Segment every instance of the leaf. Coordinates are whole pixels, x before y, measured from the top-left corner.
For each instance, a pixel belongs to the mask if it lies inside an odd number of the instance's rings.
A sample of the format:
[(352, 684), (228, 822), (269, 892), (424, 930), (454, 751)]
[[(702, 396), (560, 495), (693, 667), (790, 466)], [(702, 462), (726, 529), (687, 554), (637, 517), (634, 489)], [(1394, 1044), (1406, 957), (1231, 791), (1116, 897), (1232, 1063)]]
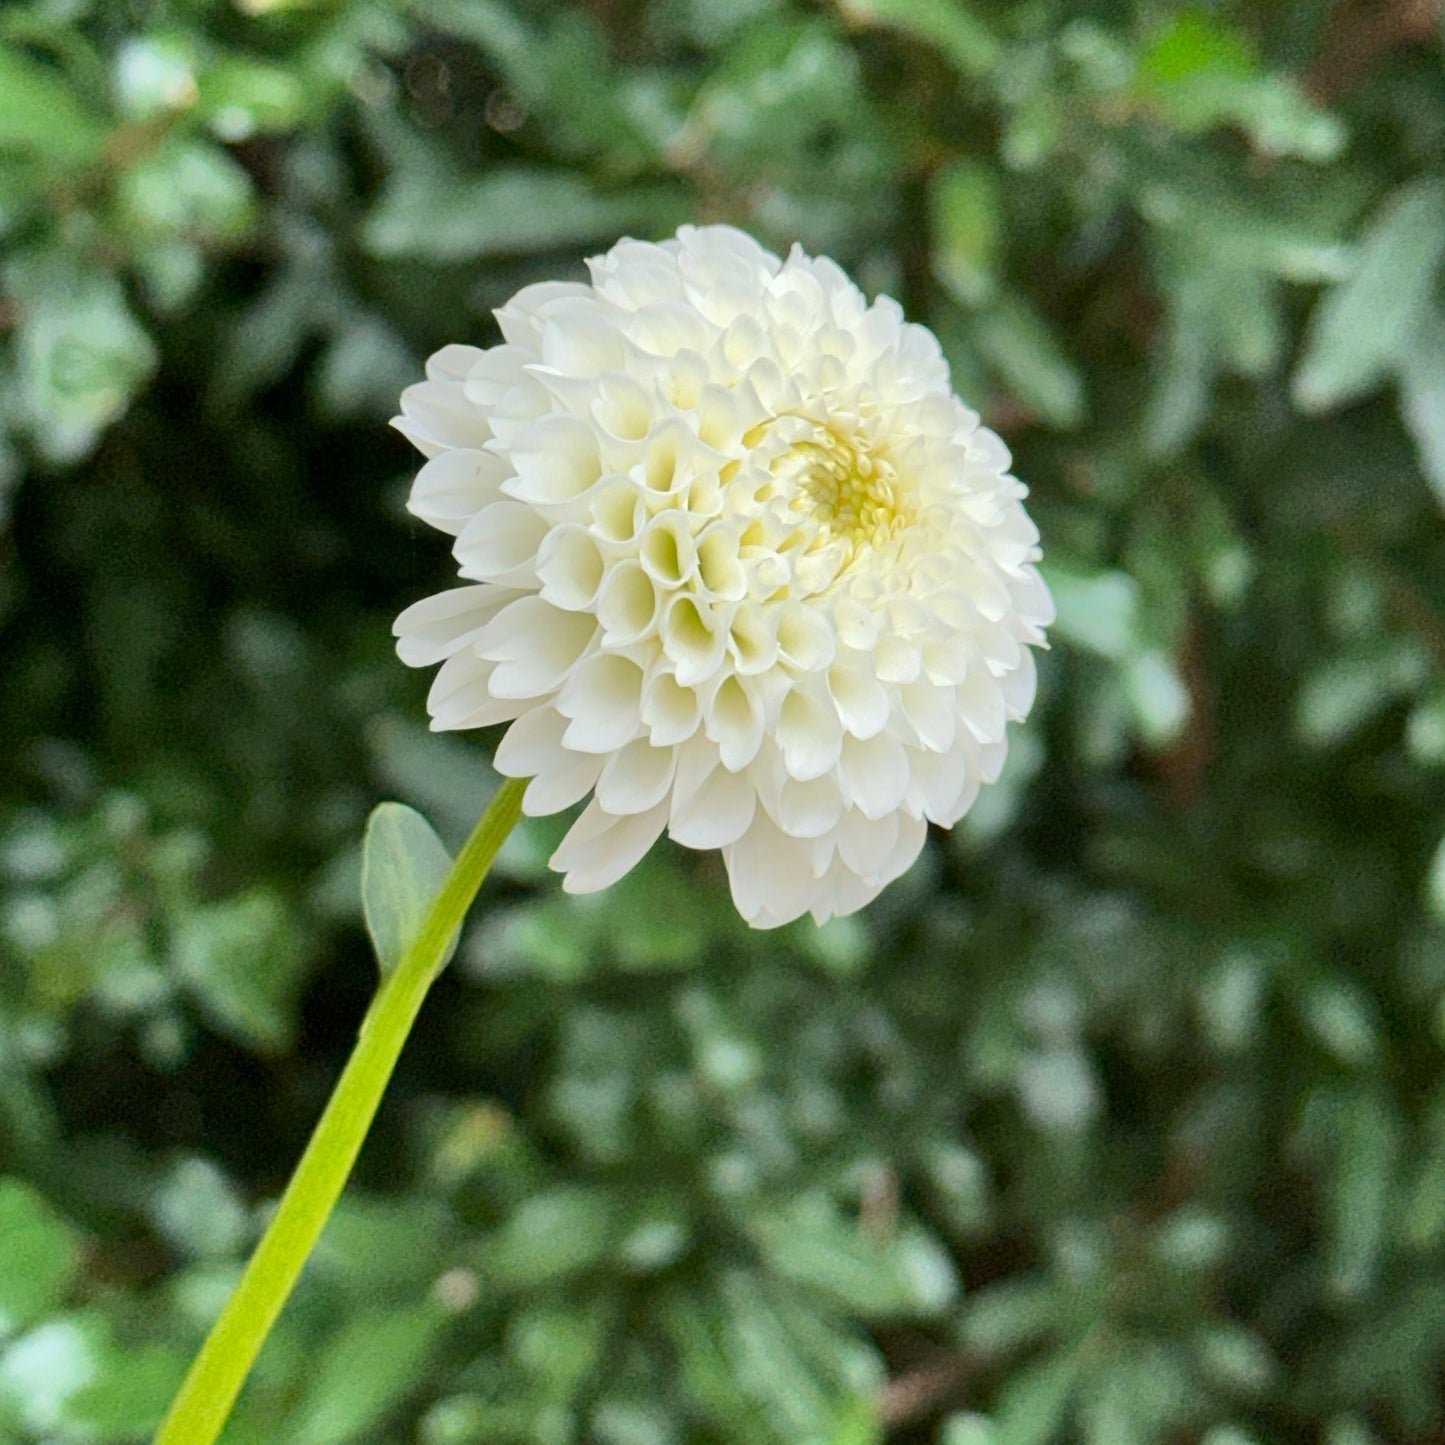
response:
[(231, 899), (194, 908), (177, 926), (173, 943), (177, 970), (216, 1029), (251, 1048), (277, 1051), (288, 1046), (295, 1027), (295, 999), (301, 983), (302, 953), (294, 922), (276, 894), (257, 887)]
[(1118, 660), (1134, 649), (1138, 640), (1139, 619), (1138, 588), (1132, 577), (1117, 571), (1107, 571), (1088, 576), (1057, 566), (1045, 566), (1044, 574), (1054, 598), (1057, 610), (1056, 628), (1059, 634), (1074, 644), (1107, 658)]
[(1293, 384), (1294, 399), (1302, 408), (1315, 412), (1364, 395), (1377, 386), (1394, 361), (1404, 356), (1426, 305), (1438, 265), (1445, 250), (1445, 180), (1430, 178), (1400, 189), (1361, 238), (1357, 264), (1352, 275), (1323, 298), (1316, 308)]
[(38, 62), (19, 49), (0, 43), (0, 149), (32, 154), (70, 170), (87, 166), (99, 158), (105, 134), (102, 124), (81, 103), (59, 72)]
[(1425, 893), (1427, 904), (1432, 914), (1438, 919), (1445, 923), (1445, 836), (1442, 837), (1433, 854), (1431, 862), (1427, 871)]
[(620, 1234), (621, 1217), (616, 1196), (603, 1189), (578, 1186), (562, 1186), (526, 1199), (484, 1244), (479, 1262), (490, 1278), (503, 1288), (532, 1292), (546, 1285), (564, 1282), (601, 1263), (609, 1255)]
[(122, 414), (157, 364), (152, 340), (128, 308), (119, 281), (56, 250), (20, 255), (7, 267), (3, 278), (20, 314), (18, 345), (19, 409), (44, 453), (55, 461), (75, 461), (89, 451), (103, 429)]
[(1030, 302), (1017, 294), (1002, 298), (977, 317), (972, 338), (979, 353), (995, 368), (1009, 388), (1046, 424), (1065, 430), (1078, 426), (1085, 416), (1085, 398), (1081, 378), (1053, 335), (1047, 323)]
[[(368, 820), (364, 836), (361, 881), (363, 913), (383, 978), (397, 967), (419, 936), (424, 923), (452, 868), (451, 857), (431, 826), (421, 814), (403, 804), (388, 801), (375, 807)], [(454, 938), (439, 967), (449, 960), (456, 944)]]
[(153, 1433), (181, 1382), (188, 1363), (184, 1353), (163, 1345), (145, 1345), (132, 1349), (122, 1348), (103, 1336), (99, 1339), (96, 1377), (78, 1389), (66, 1403), (66, 1422), (78, 1428), (83, 1439), (124, 1445)]
[(447, 1319), (435, 1304), (400, 1310), (370, 1310), (353, 1316), (327, 1341), (314, 1368), (309, 1389), (294, 1417), (287, 1422), (286, 1439), (296, 1445), (340, 1445), (362, 1438), (374, 1438), (373, 1429), (396, 1404), (418, 1386), (425, 1373), (424, 1363)]
[(1440, 506), (1445, 509), (1445, 310), (1437, 306), (1432, 315), (1418, 327), (1399, 359), (1399, 378), (1401, 390), (1401, 413), (1414, 439), (1421, 469)]
[(932, 1238), (916, 1226), (905, 1226), (887, 1241), (872, 1238), (818, 1197), (807, 1196), (783, 1210), (755, 1221), (753, 1232), (769, 1268), (780, 1278), (816, 1291), (841, 1308), (867, 1319), (933, 1314), (948, 1306), (957, 1291), (957, 1279), (947, 1255)]
[[(68, 1418), (71, 1400), (98, 1378), (106, 1342), (104, 1321), (93, 1314), (64, 1316), (46, 1321), (8, 1346), (0, 1355), (0, 1421), (15, 1418), (32, 1433), (51, 1439)], [(65, 1438), (76, 1438), (69, 1430)]]
[(1333, 1119), (1336, 1150), (1329, 1187), (1328, 1210), (1325, 1222), (1325, 1246), (1329, 1291), (1341, 1299), (1361, 1298), (1376, 1284), (1388, 1248), (1387, 1217), (1391, 1206), (1400, 1141), (1397, 1114), (1390, 1102), (1371, 1091), (1362, 1091), (1339, 1101)]
[(1082, 1362), (1077, 1352), (1027, 1367), (1014, 1374), (1002, 1391), (994, 1414), (996, 1445), (1045, 1445), (1057, 1439), (1078, 1380)]
[(994, 272), (1000, 247), (1002, 217), (998, 184), (993, 170), (980, 162), (969, 161), (952, 164), (935, 181), (932, 197), (935, 267), (942, 282), (961, 304), (972, 307), (988, 299), (994, 284)]
[(679, 203), (671, 189), (657, 188), (605, 194), (576, 172), (516, 167), (492, 169), (478, 179), (447, 176), (432, 168), (399, 169), (393, 175), (363, 227), (363, 242), (373, 254), (384, 257), (415, 257), (452, 262), (565, 247), (616, 236), (634, 228), (646, 232), (663, 228), (674, 217)]
[(894, 27), (934, 44), (964, 76), (982, 76), (991, 71), (1001, 58), (1002, 45), (987, 24), (962, 0), (841, 0), (845, 18), (856, 24)]
[(15, 1179), (0, 1180), (0, 1338), (39, 1319), (60, 1303), (79, 1265), (80, 1249), (75, 1233), (33, 1189)]
[(1175, 15), (1140, 56), (1138, 91), (1172, 126), (1185, 131), (1202, 131), (1232, 121), (1246, 131), (1258, 149), (1268, 154), (1322, 161), (1337, 155), (1346, 138), (1340, 122), (1310, 102), (1290, 77), (1271, 75), (1262, 70), (1247, 39), (1206, 10), (1188, 9)]

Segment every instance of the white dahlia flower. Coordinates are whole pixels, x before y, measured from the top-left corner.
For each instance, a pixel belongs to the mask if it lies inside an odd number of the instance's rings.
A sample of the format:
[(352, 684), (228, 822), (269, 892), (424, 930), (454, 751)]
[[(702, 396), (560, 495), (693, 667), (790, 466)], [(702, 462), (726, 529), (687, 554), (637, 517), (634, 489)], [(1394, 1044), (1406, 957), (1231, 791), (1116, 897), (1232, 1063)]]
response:
[(1042, 645), (1053, 602), (1035, 567), (1039, 543), (1005, 447), (954, 394), (937, 340), (885, 297), (870, 304), (835, 264), (794, 250), (784, 262), (732, 227), (687, 227), (660, 245), (626, 240), (589, 264), (591, 282), (527, 286), (497, 313), (505, 342), (488, 350), (448, 345), (429, 360), (426, 380), (405, 390), (397, 426), (427, 456), (408, 503), (416, 516), (453, 535), (462, 586), (410, 606), (395, 623), (401, 658), (417, 667), (442, 663), (428, 699), (434, 730), (510, 723), (495, 758), (502, 774), (529, 779), (523, 810), (547, 815), (593, 795), (551, 860), (574, 893), (600, 889), (630, 870), (664, 830), (685, 847), (721, 850), (738, 910), (757, 927), (853, 912), (909, 867), (923, 847), (927, 822), (953, 825), (1005, 760), (1007, 722), (1025, 717), (1036, 691), (1031, 647)]

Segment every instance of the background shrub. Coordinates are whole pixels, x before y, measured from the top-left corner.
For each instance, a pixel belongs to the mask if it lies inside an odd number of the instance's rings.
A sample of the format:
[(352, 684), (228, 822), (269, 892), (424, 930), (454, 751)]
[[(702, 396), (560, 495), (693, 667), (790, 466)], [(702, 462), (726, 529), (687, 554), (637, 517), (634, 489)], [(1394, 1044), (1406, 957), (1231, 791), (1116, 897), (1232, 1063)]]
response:
[(412, 1041), (348, 1196), (248, 1389), (226, 1441), (822, 1445), (927, 1441), (947, 1445), (1424, 1445), (1441, 1437), (1445, 1324), (1445, 281), (1445, 88), (1439, 3), (1101, 5), (1085, 0), (588, 0), (235, 0), (33, 0), (0, 11), (0, 648), (0, 1445), (140, 1441), (154, 1425), (317, 1116), (373, 984), (355, 893), (360, 825), (380, 797), (415, 804), (456, 842), (488, 794), (487, 739), (429, 736), (420, 679), (392, 657), (391, 617), (450, 578), (445, 546), (401, 509), (414, 458), (383, 424), (432, 347), (495, 337), (489, 308), (616, 239), (717, 219), (828, 255), (939, 331), (960, 389), (1016, 449), (1061, 611), (1036, 716), (1016, 738), (1004, 782), (861, 917), (752, 935), (733, 916), (716, 861), (665, 845), (608, 894), (567, 899), (543, 865), (561, 824), (525, 824)]

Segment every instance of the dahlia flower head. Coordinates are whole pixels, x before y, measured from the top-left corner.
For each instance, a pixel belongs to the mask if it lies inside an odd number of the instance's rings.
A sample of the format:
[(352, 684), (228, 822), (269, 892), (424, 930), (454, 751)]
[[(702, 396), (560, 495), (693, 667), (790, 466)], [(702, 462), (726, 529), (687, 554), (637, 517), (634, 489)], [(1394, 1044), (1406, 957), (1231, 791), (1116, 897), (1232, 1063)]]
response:
[(523, 811), (550, 815), (592, 795), (550, 861), (573, 893), (603, 888), (633, 868), (662, 832), (689, 848), (721, 851), (738, 911), (756, 927), (848, 914), (872, 899), (920, 854), (928, 822), (953, 825), (1005, 762), (1007, 725), (1028, 713), (1052, 600), (1036, 568), (1038, 539), (1004, 445), (954, 394), (937, 340), (885, 296), (871, 303), (833, 262), (794, 250), (784, 261), (728, 226), (686, 227), (658, 245), (626, 239), (588, 263), (591, 282), (531, 284), (496, 313), (504, 342), (487, 350), (451, 344), (430, 358), (424, 381), (405, 390), (395, 424), (427, 458), (410, 492), (410, 511), (452, 536), (462, 585), (408, 607), (394, 625), (404, 662), (439, 667), (427, 704), (436, 731), (509, 723), (494, 760), (501, 774), (528, 779)]

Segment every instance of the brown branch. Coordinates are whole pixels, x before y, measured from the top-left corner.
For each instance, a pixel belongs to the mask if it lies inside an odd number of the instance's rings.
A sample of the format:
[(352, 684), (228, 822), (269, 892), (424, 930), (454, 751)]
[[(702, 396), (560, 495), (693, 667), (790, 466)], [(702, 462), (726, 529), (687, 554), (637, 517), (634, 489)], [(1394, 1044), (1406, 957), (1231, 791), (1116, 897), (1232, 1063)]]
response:
[(1402, 45), (1427, 42), (1435, 32), (1445, 10), (1445, 0), (1342, 0), (1324, 27), (1318, 54), (1305, 80), (1305, 89), (1315, 100), (1328, 105), (1358, 86), (1386, 54)]

